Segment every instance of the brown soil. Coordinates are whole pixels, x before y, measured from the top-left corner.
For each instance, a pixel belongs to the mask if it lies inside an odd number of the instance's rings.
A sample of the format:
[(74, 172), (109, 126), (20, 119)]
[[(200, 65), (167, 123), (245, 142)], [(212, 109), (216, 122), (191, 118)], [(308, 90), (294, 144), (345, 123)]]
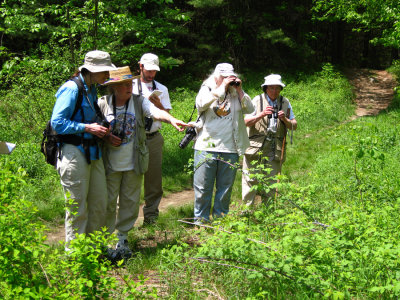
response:
[[(389, 106), (394, 94), (394, 88), (396, 85), (396, 81), (391, 74), (385, 71), (377, 70), (357, 69), (347, 70), (346, 75), (353, 86), (356, 97), (355, 101), (357, 105), (354, 116), (350, 119), (353, 120), (359, 117), (377, 115), (380, 111), (385, 109)], [(174, 207), (181, 206), (185, 204), (193, 203), (194, 198), (194, 194), (193, 190), (184, 190), (184, 191), (173, 193), (163, 198), (159, 208), (161, 212), (166, 211), (169, 207), (176, 206)], [(63, 225), (52, 229), (48, 235), (48, 243), (56, 243), (57, 241), (64, 240), (64, 230)], [(142, 205), (141, 205), (138, 219), (135, 226), (140, 226), (143, 222), (143, 216)]]
[(353, 86), (356, 97), (355, 101), (357, 106), (355, 114), (352, 118), (352, 120), (359, 117), (376, 115), (381, 111), (387, 109), (394, 95), (394, 88), (396, 85), (396, 81), (391, 74), (386, 71), (382, 70), (353, 69), (346, 72), (346, 75)]
[[(182, 206), (186, 204), (193, 203), (194, 199), (194, 190), (185, 190), (179, 192), (170, 194), (162, 199), (159, 208), (160, 212), (166, 211), (170, 207), (177, 207)], [(57, 227), (51, 228), (48, 234), (47, 240), (48, 244), (54, 244), (65, 239), (65, 233), (64, 226), (62, 225)], [(141, 226), (143, 222), (143, 203), (140, 207), (138, 219), (135, 224), (135, 227)]]

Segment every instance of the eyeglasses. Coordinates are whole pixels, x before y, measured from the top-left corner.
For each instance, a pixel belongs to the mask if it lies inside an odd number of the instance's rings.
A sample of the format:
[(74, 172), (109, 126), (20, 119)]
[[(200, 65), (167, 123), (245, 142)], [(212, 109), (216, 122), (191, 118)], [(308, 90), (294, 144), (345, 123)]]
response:
[(267, 89), (273, 91), (281, 91), (282, 88), (279, 86), (267, 86)]

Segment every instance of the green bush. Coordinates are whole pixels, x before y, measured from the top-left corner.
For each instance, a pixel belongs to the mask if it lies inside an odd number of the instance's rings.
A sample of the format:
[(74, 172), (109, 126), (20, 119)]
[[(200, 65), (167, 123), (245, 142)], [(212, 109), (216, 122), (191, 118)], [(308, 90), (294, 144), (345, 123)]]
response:
[(0, 295), (2, 299), (100, 299), (122, 297), (131, 299), (135, 298), (156, 297), (154, 289), (139, 288), (145, 280), (132, 281), (127, 277), (117, 272), (118, 279), (110, 274), (112, 267), (108, 261), (104, 259), (104, 246), (113, 242), (104, 231), (95, 233), (88, 236), (80, 235), (69, 244), (70, 251), (66, 253), (49, 247), (45, 243), (44, 226), (37, 221), (37, 211), (30, 201), (18, 197), (25, 186), (26, 172), (20, 168), (15, 173), (13, 164), (0, 163)]

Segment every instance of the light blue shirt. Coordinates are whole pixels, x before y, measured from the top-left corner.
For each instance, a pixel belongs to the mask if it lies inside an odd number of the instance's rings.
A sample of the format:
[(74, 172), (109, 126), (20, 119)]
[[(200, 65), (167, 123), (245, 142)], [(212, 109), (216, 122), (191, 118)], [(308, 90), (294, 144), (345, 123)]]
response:
[[(81, 110), (79, 109), (72, 120), (71, 119), (73, 113), (77, 102), (79, 90), (77, 85), (74, 81), (70, 80), (63, 84), (56, 93), (55, 95), (57, 99), (53, 109), (51, 120), (51, 125), (58, 134), (76, 134), (80, 137), (83, 132), (85, 139), (94, 139), (93, 135), (89, 133), (84, 133), (85, 128), (85, 124), (90, 124), (94, 122), (96, 117), (96, 113), (94, 109), (94, 102), (97, 101), (97, 91), (94, 85), (89, 90), (81, 74), (80, 77), (84, 84), (84, 88), (87, 92), (83, 94), (82, 107), (84, 114), (84, 121), (82, 118)], [(97, 146), (90, 146), (90, 156), (91, 160), (96, 160)], [(82, 146), (77, 146), (83, 154), (84, 150)], [(98, 152), (100, 157), (102, 156), (99, 148)], [(84, 96), (87, 94), (88, 97)]]
[[(280, 96), (274, 101), (271, 100), (267, 94), (266, 93), (267, 99), (267, 100), (270, 106), (275, 107), (276, 107), (278, 103), (277, 100)], [(295, 119), (295, 116), (292, 109), (290, 102), (289, 101), (288, 107), (290, 110), (290, 114), (289, 119), (291, 120)], [(278, 108), (279, 110), (279, 107)]]

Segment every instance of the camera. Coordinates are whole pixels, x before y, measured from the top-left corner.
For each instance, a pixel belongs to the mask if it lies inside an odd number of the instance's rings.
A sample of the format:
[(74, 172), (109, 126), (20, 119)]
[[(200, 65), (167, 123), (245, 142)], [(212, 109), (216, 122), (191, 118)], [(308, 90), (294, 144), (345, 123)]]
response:
[(124, 131), (121, 131), (113, 130), (112, 133), (114, 136), (119, 137), (122, 141), (126, 136), (126, 135)]
[(96, 123), (104, 127), (108, 128), (110, 127), (110, 123), (104, 118), (99, 117), (101, 116), (96, 116), (96, 118), (95, 123)]
[(189, 143), (197, 134), (195, 128), (193, 127), (187, 127), (185, 136), (182, 139), (179, 144), (179, 147), (182, 149), (184, 149)]
[(278, 108), (276, 107), (274, 107), (273, 114), (268, 114), (268, 116), (267, 114), (268, 119), (272, 118), (272, 115), (273, 115), (274, 119), (278, 119)]
[(144, 127), (146, 131), (150, 131), (151, 128), (153, 123), (153, 118), (147, 117), (144, 118), (145, 124), (145, 126)]
[(228, 84), (231, 86), (238, 86), (236, 87), (240, 86), (240, 82), (236, 81), (232, 81)]

